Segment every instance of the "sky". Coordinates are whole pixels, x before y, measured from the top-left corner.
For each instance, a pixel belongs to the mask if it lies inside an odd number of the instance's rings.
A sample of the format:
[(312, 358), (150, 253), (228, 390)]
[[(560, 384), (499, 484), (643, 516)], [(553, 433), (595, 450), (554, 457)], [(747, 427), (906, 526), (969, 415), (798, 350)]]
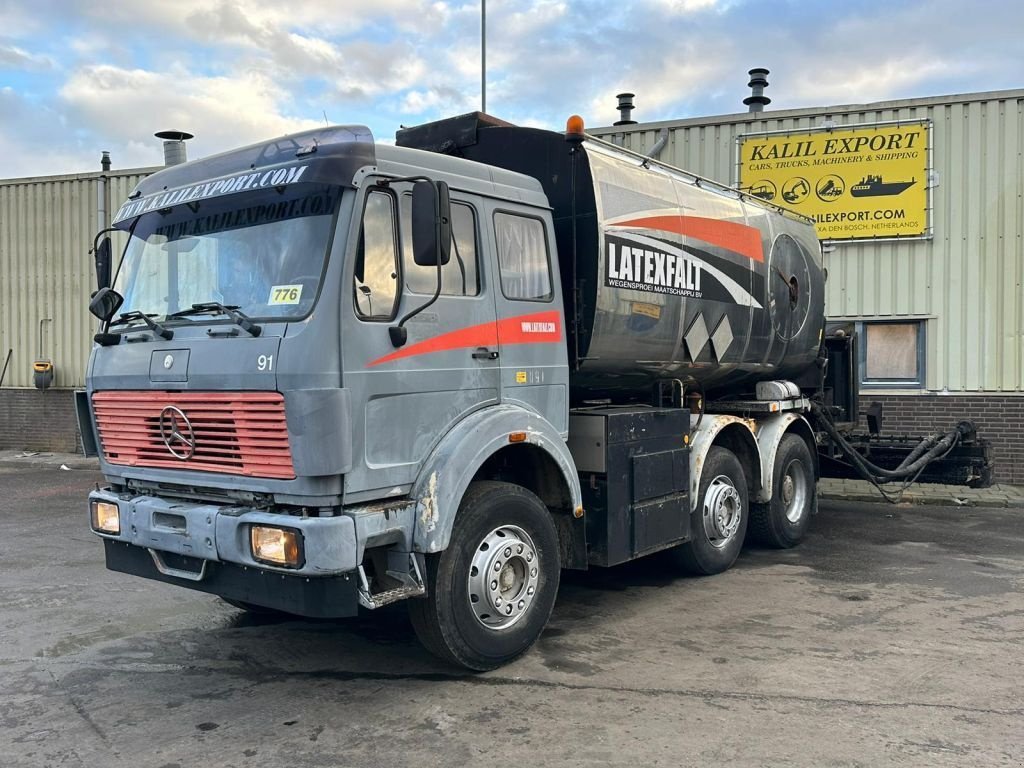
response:
[[(392, 142), (397, 128), (480, 109), (480, 0), (65, 0), (0, 0), (0, 179), (98, 170), (101, 150), (109, 150), (115, 169), (161, 165), (164, 155), (154, 132), (173, 128), (195, 134), (187, 149), (192, 159), (257, 141), (329, 123), (367, 125), (378, 139)], [(569, 114), (579, 113), (592, 128), (617, 120), (616, 93), (635, 92), (635, 119), (642, 122), (742, 112), (750, 67), (768, 67), (772, 110), (1024, 87), (1024, 3), (996, 0), (846, 0), (842, 2), (753, 0), (487, 0), (487, 111), (510, 122), (562, 130)]]

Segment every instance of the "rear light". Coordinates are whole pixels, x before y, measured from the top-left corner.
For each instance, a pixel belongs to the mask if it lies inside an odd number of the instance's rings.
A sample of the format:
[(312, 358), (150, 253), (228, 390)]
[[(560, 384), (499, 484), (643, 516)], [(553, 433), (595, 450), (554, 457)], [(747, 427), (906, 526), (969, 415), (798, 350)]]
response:
[(302, 534), (298, 530), (258, 525), (253, 525), (250, 531), (250, 538), (252, 555), (254, 559), (260, 562), (278, 566), (298, 568), (304, 564)]
[(94, 531), (108, 534), (117, 535), (120, 533), (119, 510), (117, 505), (112, 503), (100, 501), (91, 501), (91, 525)]

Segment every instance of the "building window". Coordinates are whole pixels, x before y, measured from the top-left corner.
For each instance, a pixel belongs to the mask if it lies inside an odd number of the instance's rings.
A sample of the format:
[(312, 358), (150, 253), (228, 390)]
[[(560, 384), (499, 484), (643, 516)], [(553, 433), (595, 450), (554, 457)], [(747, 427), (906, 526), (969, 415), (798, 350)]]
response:
[(553, 297), (548, 249), (542, 220), (505, 213), (496, 213), (494, 219), (500, 270), (501, 287), (504, 295), (509, 299), (535, 301), (550, 301)]
[(861, 341), (861, 384), (870, 387), (909, 388), (921, 388), (924, 383), (924, 323), (920, 321), (884, 322), (865, 321), (857, 324), (858, 335)]

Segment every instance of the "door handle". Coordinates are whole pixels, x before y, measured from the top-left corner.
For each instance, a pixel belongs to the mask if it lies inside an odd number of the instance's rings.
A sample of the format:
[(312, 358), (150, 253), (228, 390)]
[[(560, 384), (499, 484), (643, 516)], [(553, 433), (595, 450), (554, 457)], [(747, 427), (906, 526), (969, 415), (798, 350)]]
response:
[(480, 347), (472, 353), (472, 358), (480, 360), (496, 360), (499, 356), (499, 352), (490, 350), (485, 347)]

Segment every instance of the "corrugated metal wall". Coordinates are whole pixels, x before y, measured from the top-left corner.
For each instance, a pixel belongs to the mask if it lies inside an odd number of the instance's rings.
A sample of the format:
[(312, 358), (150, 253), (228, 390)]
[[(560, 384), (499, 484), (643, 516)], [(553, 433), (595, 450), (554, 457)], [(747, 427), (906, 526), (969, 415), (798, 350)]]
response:
[(839, 244), (825, 257), (829, 275), (826, 310), (831, 318), (884, 319), (911, 317), (927, 319), (926, 388), (931, 390), (1016, 392), (1024, 387), (1024, 90), (829, 108), (744, 114), (605, 129), (591, 132), (645, 154), (658, 140), (660, 128), (669, 128), (668, 144), (659, 156), (663, 161), (721, 182), (736, 184), (737, 134), (816, 128), (827, 114), (839, 125), (928, 118), (932, 120), (933, 169), (938, 173), (938, 185), (932, 191), (934, 239), (926, 241)]
[[(0, 369), (9, 349), (13, 351), (3, 387), (32, 387), (32, 365), (39, 355), (54, 362), (56, 387), (83, 387), (84, 373), (96, 323), (87, 310), (90, 294), (95, 288), (95, 271), (90, 249), (101, 218), (97, 210), (100, 173), (0, 181)], [(154, 169), (110, 173), (106, 180), (109, 204), (115, 207), (126, 198), (139, 180)], [(115, 259), (121, 250), (115, 245)]]

